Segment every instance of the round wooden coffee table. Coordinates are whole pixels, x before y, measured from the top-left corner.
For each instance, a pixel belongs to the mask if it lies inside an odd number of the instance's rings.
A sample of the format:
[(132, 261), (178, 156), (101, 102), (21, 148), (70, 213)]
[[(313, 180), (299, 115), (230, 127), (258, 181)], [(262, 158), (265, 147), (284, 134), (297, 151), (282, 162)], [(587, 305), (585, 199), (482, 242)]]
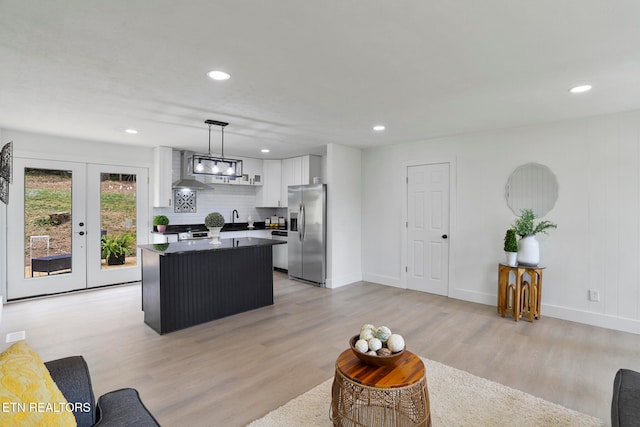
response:
[(332, 390), (331, 418), (334, 426), (413, 426), (430, 427), (431, 423), (428, 391), (424, 364), (418, 356), (406, 350), (395, 365), (380, 367), (364, 364), (348, 349), (338, 356)]

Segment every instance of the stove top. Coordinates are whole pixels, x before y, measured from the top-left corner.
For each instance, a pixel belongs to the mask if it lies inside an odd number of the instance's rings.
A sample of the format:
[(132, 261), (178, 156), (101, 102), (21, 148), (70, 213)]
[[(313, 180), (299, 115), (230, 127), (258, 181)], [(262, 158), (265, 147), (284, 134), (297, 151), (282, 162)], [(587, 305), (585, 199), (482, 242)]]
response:
[(185, 240), (204, 239), (209, 238), (209, 232), (207, 227), (203, 224), (181, 224), (177, 225), (168, 225), (166, 230), (163, 234), (177, 234), (180, 241)]
[(165, 233), (175, 234), (176, 233), (201, 232), (207, 232), (208, 228), (203, 224), (181, 224), (179, 225), (168, 225)]

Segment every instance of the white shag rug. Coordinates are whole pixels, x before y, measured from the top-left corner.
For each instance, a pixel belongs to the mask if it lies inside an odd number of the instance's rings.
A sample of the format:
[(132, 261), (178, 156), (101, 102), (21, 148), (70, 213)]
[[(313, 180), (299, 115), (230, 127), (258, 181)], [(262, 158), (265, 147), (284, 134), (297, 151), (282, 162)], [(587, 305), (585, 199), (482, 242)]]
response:
[[(462, 427), (466, 426), (483, 427), (510, 427), (514, 426), (523, 427), (573, 426), (578, 427), (605, 426), (601, 420), (505, 386), (437, 362), (422, 358), (426, 368), (432, 427)], [(329, 418), (332, 378), (297, 397), (263, 417), (251, 423), (248, 427), (331, 427), (332, 423)]]

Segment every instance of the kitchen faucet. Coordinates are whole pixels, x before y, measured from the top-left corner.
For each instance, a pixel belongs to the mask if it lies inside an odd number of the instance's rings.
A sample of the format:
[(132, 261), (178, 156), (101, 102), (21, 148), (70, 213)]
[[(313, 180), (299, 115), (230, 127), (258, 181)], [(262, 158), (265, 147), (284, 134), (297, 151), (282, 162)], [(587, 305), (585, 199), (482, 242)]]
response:
[(238, 212), (235, 208), (232, 212), (232, 224), (234, 224), (236, 218), (239, 218)]

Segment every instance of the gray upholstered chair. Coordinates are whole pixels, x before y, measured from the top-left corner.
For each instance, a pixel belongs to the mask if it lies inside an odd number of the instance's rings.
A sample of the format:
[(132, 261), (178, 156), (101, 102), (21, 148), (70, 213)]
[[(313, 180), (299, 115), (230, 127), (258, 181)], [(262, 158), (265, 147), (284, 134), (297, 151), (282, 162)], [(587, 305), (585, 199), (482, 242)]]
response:
[(640, 373), (627, 369), (620, 369), (616, 374), (614, 381), (611, 414), (611, 421), (612, 427), (628, 427), (640, 425)]
[(73, 412), (79, 427), (102, 426), (116, 426), (155, 427), (160, 425), (143, 404), (136, 389), (127, 388), (118, 390), (102, 395), (96, 405), (89, 372), (86, 362), (82, 356), (73, 356), (46, 362), (44, 362), (54, 381), (69, 403), (76, 405), (80, 409)]

